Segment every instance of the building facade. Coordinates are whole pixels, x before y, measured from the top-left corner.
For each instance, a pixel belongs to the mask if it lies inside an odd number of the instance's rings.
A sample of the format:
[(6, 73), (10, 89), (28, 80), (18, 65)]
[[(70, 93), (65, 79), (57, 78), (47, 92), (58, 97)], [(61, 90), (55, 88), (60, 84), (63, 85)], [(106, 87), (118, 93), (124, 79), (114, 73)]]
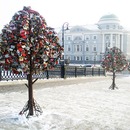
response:
[[(74, 26), (72, 27), (67, 31), (64, 30), (64, 59), (69, 59), (70, 61), (70, 63), (85, 64), (100, 64), (101, 61), (104, 54), (107, 49), (115, 46), (121, 49), (121, 51), (125, 54), (128, 59), (130, 59), (130, 31), (124, 28), (120, 25), (120, 21), (116, 15), (112, 14), (107, 14), (109, 15), (105, 15), (100, 18), (97, 24), (93, 25), (79, 26)], [(62, 32), (61, 32), (58, 34), (60, 39), (60, 43), (62, 43)]]

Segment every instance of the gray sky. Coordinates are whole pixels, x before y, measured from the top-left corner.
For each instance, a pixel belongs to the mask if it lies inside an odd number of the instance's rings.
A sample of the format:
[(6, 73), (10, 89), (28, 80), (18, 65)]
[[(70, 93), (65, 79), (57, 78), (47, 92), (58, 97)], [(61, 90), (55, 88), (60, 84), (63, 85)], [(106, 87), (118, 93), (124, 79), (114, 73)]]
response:
[(0, 29), (2, 29), (5, 24), (9, 23), (12, 17), (15, 13), (16, 12), (23, 9), (23, 6), (31, 6), (32, 9), (39, 12), (45, 19), (48, 25), (55, 28), (60, 27), (62, 26), (64, 22), (68, 22), (70, 26), (79, 25), (93, 24), (97, 23), (101, 16), (106, 15), (104, 14), (112, 13), (118, 16), (121, 22), (121, 24), (125, 27), (129, 27), (130, 29), (130, 17), (129, 13), (130, 11), (129, 0), (0, 0)]

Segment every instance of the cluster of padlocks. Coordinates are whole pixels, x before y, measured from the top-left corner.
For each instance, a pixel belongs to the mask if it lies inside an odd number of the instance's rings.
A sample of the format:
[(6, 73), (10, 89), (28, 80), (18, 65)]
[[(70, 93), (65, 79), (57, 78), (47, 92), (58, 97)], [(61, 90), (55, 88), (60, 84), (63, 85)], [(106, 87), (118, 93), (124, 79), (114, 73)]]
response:
[(127, 68), (128, 66), (128, 61), (127, 61), (125, 56), (121, 51), (119, 48), (115, 47), (111, 48), (106, 52), (103, 60), (101, 64), (103, 68), (105, 68), (107, 71), (112, 72), (120, 72)]
[(54, 30), (53, 28), (47, 26), (45, 19), (37, 12), (33, 10), (29, 7), (25, 7), (21, 10), (14, 14), (9, 24), (4, 26), (0, 35), (0, 63), (1, 65), (4, 64), (6, 69), (12, 70), (15, 73), (22, 73), (20, 72), (28, 73), (30, 72), (30, 68), (31, 66), (33, 72), (37, 72), (42, 71), (53, 68), (57, 63), (59, 58), (61, 58), (63, 48), (60, 46), (59, 41), (57, 34)]

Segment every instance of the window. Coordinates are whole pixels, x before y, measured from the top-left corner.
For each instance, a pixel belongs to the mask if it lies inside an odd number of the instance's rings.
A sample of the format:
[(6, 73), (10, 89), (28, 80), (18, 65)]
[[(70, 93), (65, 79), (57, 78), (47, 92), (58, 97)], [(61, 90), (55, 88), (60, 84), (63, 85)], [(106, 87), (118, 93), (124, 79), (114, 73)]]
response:
[(89, 51), (89, 48), (87, 44), (86, 49), (85, 51)]
[(85, 59), (87, 62), (89, 59), (89, 57), (87, 55)]
[(71, 49), (70, 45), (67, 45), (67, 51), (71, 51)]
[(79, 56), (77, 56), (77, 60), (79, 60)]
[(74, 53), (76, 50), (76, 46), (74, 44)]
[(106, 29), (109, 29), (109, 25), (108, 26), (107, 24)]
[(77, 50), (79, 53), (79, 45), (77, 45)]
[(116, 29), (116, 25), (113, 25), (113, 29)]
[(106, 39), (109, 40), (110, 39), (109, 35), (106, 35)]
[(117, 39), (116, 38), (116, 35), (113, 35), (113, 40)]
[(68, 36), (67, 39), (69, 42), (71, 40), (71, 36)]
[(95, 37), (94, 35), (93, 39), (97, 39), (96, 35)]
[(106, 47), (110, 47), (110, 42), (106, 42)]
[[(74, 45), (74, 52), (77, 52), (82, 51), (82, 45)], [(71, 48), (70, 47), (70, 49), (71, 49)]]
[(82, 51), (82, 45), (80, 45), (80, 51)]
[(89, 34), (88, 36), (87, 34), (85, 37), (85, 40), (89, 40), (90, 38)]
[(96, 61), (96, 56), (95, 57), (94, 55), (93, 60)]
[(97, 36), (93, 36), (93, 39), (96, 40), (97, 38)]
[(93, 51), (96, 51), (97, 50), (95, 46), (93, 47)]
[(74, 60), (76, 60), (76, 57), (74, 55)]

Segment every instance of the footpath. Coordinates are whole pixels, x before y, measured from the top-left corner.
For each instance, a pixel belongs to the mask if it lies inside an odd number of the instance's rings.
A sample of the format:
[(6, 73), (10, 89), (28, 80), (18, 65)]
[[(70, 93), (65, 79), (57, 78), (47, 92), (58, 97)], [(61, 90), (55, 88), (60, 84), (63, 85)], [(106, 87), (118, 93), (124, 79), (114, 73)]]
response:
[[(100, 80), (110, 80), (111, 83), (111, 76), (91, 76), (89, 77), (83, 77), (69, 78), (63, 79), (59, 78), (47, 79), (39, 79), (33, 84), (33, 88), (36, 89), (44, 88), (49, 87), (55, 87), (68, 85), (75, 84), (90, 82), (98, 82)], [(0, 81), (0, 93), (7, 92), (22, 91), (27, 90), (27, 88), (25, 84), (27, 84), (27, 80), (16, 80), (12, 81)]]

